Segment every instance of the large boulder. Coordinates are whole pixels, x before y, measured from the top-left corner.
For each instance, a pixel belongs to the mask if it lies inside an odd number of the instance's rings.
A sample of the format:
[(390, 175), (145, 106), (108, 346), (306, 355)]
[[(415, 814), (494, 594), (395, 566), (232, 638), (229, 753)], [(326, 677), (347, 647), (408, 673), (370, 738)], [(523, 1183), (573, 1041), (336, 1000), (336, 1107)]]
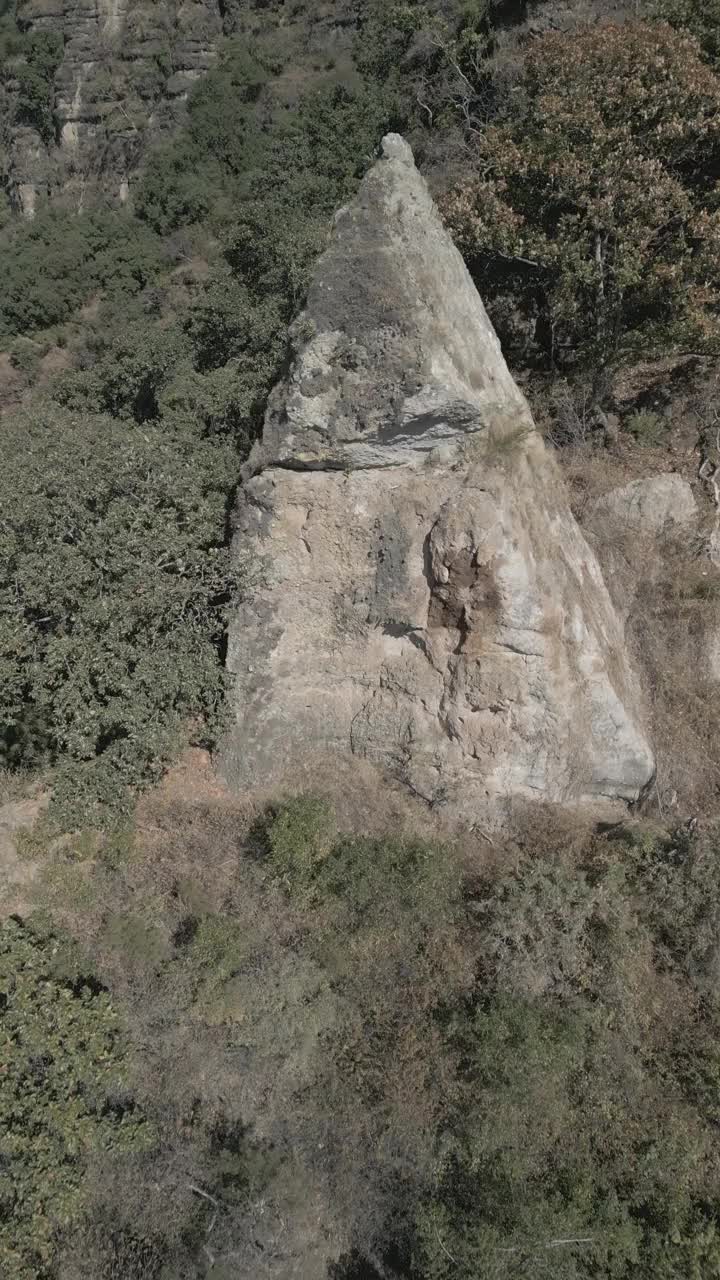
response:
[(695, 526), (698, 519), (698, 509), (692, 489), (687, 480), (675, 473), (664, 473), (639, 479), (605, 494), (595, 502), (585, 518), (590, 527), (610, 527), (656, 538), (664, 534), (677, 533)]
[(482, 303), (403, 140), (391, 134), (355, 201), (338, 215), (329, 247), (317, 267), (306, 310), (295, 330), (296, 349), (288, 377), (271, 397), (263, 436), (246, 470), (236, 512), (235, 554), (247, 573), (246, 592), (229, 629), (228, 667), (234, 676), (234, 723), (221, 752), (225, 774), (238, 787), (284, 781), (306, 763), (319, 784), (338, 755), (364, 757), (403, 780), (416, 794), (468, 816), (501, 812), (504, 800), (519, 796), (555, 801), (637, 797), (653, 774), (653, 756), (643, 731), (639, 691), (623, 647), (622, 631), (593, 553), (572, 516), (557, 468), (536, 431), (526, 402), (511, 378)]
[(699, 512), (691, 485), (677, 473), (664, 473), (645, 477), (608, 491), (587, 507), (582, 516), (582, 528), (591, 537), (618, 616), (625, 625), (634, 608), (639, 591), (666, 574), (669, 547), (678, 548), (695, 537), (699, 521)]

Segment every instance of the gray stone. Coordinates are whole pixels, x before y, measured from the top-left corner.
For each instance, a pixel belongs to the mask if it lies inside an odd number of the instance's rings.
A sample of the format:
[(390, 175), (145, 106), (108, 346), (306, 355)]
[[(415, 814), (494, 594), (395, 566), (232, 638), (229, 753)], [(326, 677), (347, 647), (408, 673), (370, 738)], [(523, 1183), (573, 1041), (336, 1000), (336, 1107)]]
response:
[[(139, 154), (182, 121), (188, 89), (214, 62), (222, 28), (220, 0), (187, 0), (175, 5), (146, 0), (26, 0), (21, 19), (29, 31), (50, 30), (63, 38), (62, 58), (55, 77), (53, 111), (59, 126), (59, 143), (46, 146), (33, 128), (11, 126), (7, 186), (16, 207), (30, 219), (40, 198), (54, 197), (79, 210), (99, 197), (125, 201), (129, 194), (129, 175), (134, 176)], [(159, 55), (172, 48), (173, 76), (161, 72)], [(145, 146), (137, 147), (141, 136)]]
[(697, 521), (698, 514), (697, 505), (690, 484), (678, 474), (666, 473), (640, 479), (606, 494), (596, 501), (583, 521), (590, 527), (595, 528), (608, 521), (613, 526), (656, 537), (661, 534), (692, 527)]
[(318, 264), (290, 373), (271, 399), (262, 442), (253, 453), (238, 500), (235, 556), (250, 569), (244, 599), (230, 626), (228, 666), (234, 677), (235, 722), (220, 756), (226, 777), (237, 788), (284, 781), (302, 761), (317, 759), (319, 773), (352, 752), (400, 778), (418, 795), (463, 815), (498, 815), (512, 796), (558, 801), (634, 800), (653, 774), (653, 756), (643, 731), (639, 689), (624, 650), (622, 632), (595, 558), (572, 516), (556, 465), (536, 431), (526, 402), (509, 374), (484, 307), (402, 139), (391, 135), (355, 201), (338, 216), (330, 246)]

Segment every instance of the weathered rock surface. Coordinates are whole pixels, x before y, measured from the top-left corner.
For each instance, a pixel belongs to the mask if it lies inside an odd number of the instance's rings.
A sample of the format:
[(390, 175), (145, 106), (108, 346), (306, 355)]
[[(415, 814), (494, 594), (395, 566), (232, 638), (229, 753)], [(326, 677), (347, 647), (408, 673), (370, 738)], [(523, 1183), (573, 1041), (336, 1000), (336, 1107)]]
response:
[(586, 522), (592, 527), (608, 522), (615, 526), (654, 537), (688, 528), (696, 523), (698, 516), (697, 504), (690, 484), (678, 474), (666, 473), (640, 479), (613, 490), (598, 499), (586, 516)]
[(653, 755), (644, 734), (637, 683), (624, 653), (622, 631), (595, 558), (570, 512), (557, 467), (535, 431), (527, 404), (512, 380), (479, 296), (402, 139), (392, 134), (356, 200), (338, 215), (331, 244), (317, 267), (289, 376), (272, 396), (262, 442), (250, 457), (237, 507), (236, 557), (249, 566), (249, 586), (230, 628), (228, 665), (235, 678), (235, 725), (221, 752), (225, 774), (235, 786), (281, 781), (300, 760), (317, 759), (319, 770), (349, 752), (379, 764), (433, 804), (447, 803), (466, 815), (498, 810), (505, 799), (519, 795), (557, 801), (636, 797), (653, 774)]
[(99, 191), (123, 204), (130, 192), (130, 178), (149, 143), (177, 124), (192, 84), (213, 64), (222, 28), (221, 0), (72, 0), (26, 0), (17, 11), (24, 29), (54, 31), (63, 38), (63, 56), (55, 78), (53, 107), (58, 136), (48, 145), (32, 127), (14, 127), (10, 141), (9, 192), (20, 212), (31, 218), (40, 199), (60, 193), (63, 199), (81, 209)]
[[(669, 549), (685, 551), (688, 562), (695, 561), (702, 578), (707, 580), (707, 594), (703, 608), (684, 623), (685, 662), (700, 682), (704, 676), (715, 682), (720, 681), (720, 631), (718, 627), (718, 609), (711, 604), (720, 564), (720, 537), (716, 523), (710, 531), (703, 530), (703, 519), (690, 483), (679, 475), (672, 473), (646, 477), (609, 492), (596, 501), (584, 515), (583, 526), (593, 538), (619, 617), (636, 632), (636, 642), (642, 650), (647, 619), (643, 616), (632, 618), (638, 592), (666, 576)], [(678, 618), (655, 616), (653, 620), (654, 641), (668, 650), (668, 667), (672, 659), (671, 648), (677, 650), (677, 638), (672, 627)]]
[(625, 625), (633, 609), (640, 587), (662, 575), (668, 542), (676, 544), (693, 536), (699, 520), (697, 504), (690, 484), (678, 474), (669, 473), (648, 476), (607, 492), (583, 512), (582, 526), (596, 549), (603, 574), (618, 616)]

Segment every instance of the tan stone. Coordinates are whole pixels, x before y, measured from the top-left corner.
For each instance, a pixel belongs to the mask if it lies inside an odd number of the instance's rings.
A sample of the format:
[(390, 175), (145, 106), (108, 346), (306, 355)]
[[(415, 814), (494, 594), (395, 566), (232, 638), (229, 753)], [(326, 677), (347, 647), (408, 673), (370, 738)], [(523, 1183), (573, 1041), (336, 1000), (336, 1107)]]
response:
[(331, 244), (317, 267), (290, 374), (272, 397), (262, 442), (253, 453), (238, 500), (235, 553), (249, 573), (245, 595), (230, 628), (228, 666), (234, 677), (235, 724), (221, 752), (224, 771), (234, 787), (287, 778), (299, 757), (317, 757), (319, 769), (352, 752), (389, 771), (434, 805), (448, 804), (461, 814), (500, 813), (505, 800), (518, 796), (560, 801), (637, 797), (653, 773), (653, 756), (643, 732), (639, 692), (623, 648), (622, 632), (595, 558), (572, 516), (556, 465), (536, 432), (526, 402), (511, 378), (481, 301), (402, 139), (392, 135), (354, 203), (338, 215)]

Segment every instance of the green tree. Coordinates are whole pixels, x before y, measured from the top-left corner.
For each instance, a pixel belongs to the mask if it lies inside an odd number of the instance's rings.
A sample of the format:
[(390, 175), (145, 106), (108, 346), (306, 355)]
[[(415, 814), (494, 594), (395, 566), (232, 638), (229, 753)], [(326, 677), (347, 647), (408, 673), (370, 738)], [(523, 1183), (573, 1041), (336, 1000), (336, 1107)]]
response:
[(112, 300), (138, 293), (156, 277), (163, 264), (163, 250), (157, 238), (149, 228), (125, 214), (95, 211), (79, 217), (62, 208), (41, 210), (32, 222), (15, 222), (7, 231), (0, 245), (0, 269), (4, 283), (0, 306), (0, 338), (28, 333), (54, 325), (67, 319), (95, 293), (102, 291)]
[(0, 1096), (0, 1271), (15, 1280), (43, 1280), (51, 1275), (57, 1234), (71, 1231), (82, 1217), (89, 1191), (85, 1176), (92, 1156), (101, 1153), (108, 1164), (118, 1154), (145, 1149), (151, 1141), (151, 1132), (129, 1097), (129, 1054), (119, 1017), (107, 992), (95, 981), (86, 977), (79, 958), (67, 941), (13, 918), (0, 923), (0, 1058), (2, 1077)]
[(716, 349), (718, 340), (716, 279), (720, 268), (720, 212), (712, 179), (720, 154), (720, 80), (702, 59), (697, 43), (664, 25), (632, 23), (543, 36), (529, 47), (518, 82), (501, 118), (473, 136), (474, 171), (455, 186), (443, 204), (446, 218), (493, 311), (493, 317), (515, 356), (534, 345), (551, 365), (570, 365), (582, 359), (599, 371), (624, 353), (679, 349)]
[(63, 39), (58, 32), (46, 29), (31, 32), (24, 44), (25, 59), (16, 69), (18, 92), (16, 115), (18, 122), (30, 125), (36, 129), (47, 144), (52, 141), (55, 129), (54, 108), (54, 77), (63, 57)]
[(200, 440), (194, 434), (64, 411), (51, 404), (3, 423), (3, 443), (0, 608), (0, 738), (7, 761), (22, 764), (47, 755), (72, 762), (75, 790), (93, 786), (111, 800), (120, 786), (156, 776), (192, 719), (210, 723), (219, 711), (222, 683), (219, 655), (225, 606), (232, 586), (224, 529), (226, 496), (235, 476), (236, 454), (230, 444)]

